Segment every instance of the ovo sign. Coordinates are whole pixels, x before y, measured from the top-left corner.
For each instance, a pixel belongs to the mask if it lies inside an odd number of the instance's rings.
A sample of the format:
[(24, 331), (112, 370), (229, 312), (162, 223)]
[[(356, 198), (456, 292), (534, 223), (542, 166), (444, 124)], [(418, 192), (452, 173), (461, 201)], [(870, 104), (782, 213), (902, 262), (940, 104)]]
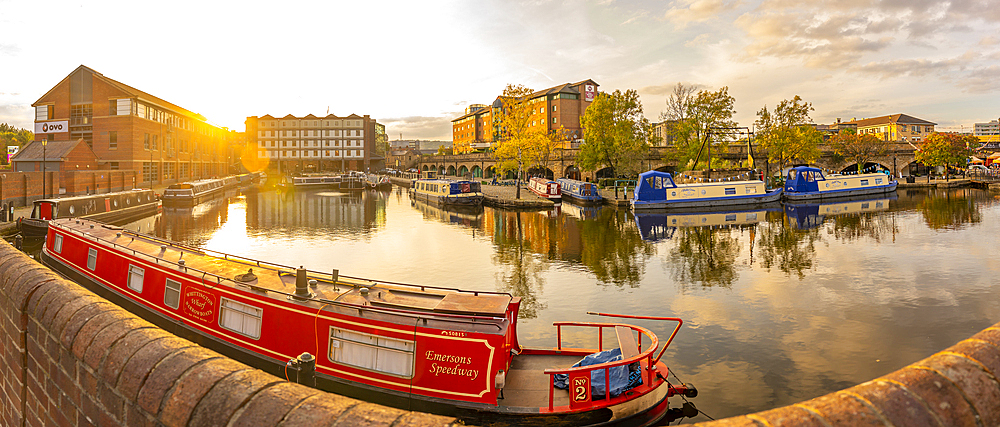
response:
[(55, 121), (51, 122), (35, 123), (35, 134), (44, 134), (55, 133), (68, 132), (69, 122), (67, 121)]

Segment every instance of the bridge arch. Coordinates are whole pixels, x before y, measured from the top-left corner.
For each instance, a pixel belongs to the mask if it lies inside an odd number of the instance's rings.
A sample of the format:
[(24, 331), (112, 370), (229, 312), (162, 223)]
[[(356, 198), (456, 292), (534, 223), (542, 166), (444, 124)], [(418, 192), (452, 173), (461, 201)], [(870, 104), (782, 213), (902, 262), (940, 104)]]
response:
[(456, 174), (456, 170), (454, 166), (449, 166), (447, 169), (447, 175), (451, 176), (455, 176)]
[(528, 177), (543, 177), (547, 179), (554, 179), (554, 172), (548, 168), (544, 168), (536, 167), (528, 170)]
[(569, 165), (564, 169), (563, 174), (564, 177), (575, 180), (581, 180), (581, 172), (579, 168), (575, 165)]
[(478, 165), (474, 165), (471, 170), (473, 179), (474, 178), (483, 178), (483, 171)]

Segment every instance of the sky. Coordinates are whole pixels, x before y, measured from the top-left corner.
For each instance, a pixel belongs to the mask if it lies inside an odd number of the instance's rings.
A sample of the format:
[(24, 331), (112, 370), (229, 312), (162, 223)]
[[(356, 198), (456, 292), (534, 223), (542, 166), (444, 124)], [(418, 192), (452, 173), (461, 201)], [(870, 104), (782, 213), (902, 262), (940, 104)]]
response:
[(33, 103), (80, 65), (207, 117), (214, 124), (242, 132), (246, 117), (268, 115), (369, 115), (384, 125), (391, 139), (451, 140), (451, 122), (470, 104), (490, 104), (508, 84), (522, 84), (536, 90), (588, 79), (598, 82), (600, 91), (637, 90), (648, 119), (657, 122), (672, 88), (679, 83), (713, 91), (725, 86), (736, 101), (736, 122), (751, 127), (759, 110), (798, 95), (814, 107), (811, 117), (816, 124), (902, 113), (937, 123), (939, 130), (969, 131), (973, 124), (1000, 118), (1000, 10), (992, 0), (760, 0), (434, 1), (185, 1), (156, 2), (0, 0), (0, 122), (33, 129)]

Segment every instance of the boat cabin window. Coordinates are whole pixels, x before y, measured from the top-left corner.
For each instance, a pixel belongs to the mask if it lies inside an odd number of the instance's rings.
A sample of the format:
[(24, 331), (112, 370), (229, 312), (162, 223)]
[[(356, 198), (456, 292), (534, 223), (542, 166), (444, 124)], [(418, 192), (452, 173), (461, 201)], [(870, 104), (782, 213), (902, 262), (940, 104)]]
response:
[(882, 178), (876, 178), (875, 180), (875, 184), (878, 185), (882, 184), (883, 180)]
[(179, 303), (181, 287), (180, 282), (168, 278), (165, 283), (164, 298), (164, 304), (169, 307), (176, 309), (179, 307)]
[(788, 177), (789, 180), (795, 180), (797, 175), (797, 171), (793, 169), (794, 170), (789, 170)]
[(62, 246), (63, 242), (63, 236), (58, 234), (55, 234), (54, 240), (53, 249), (56, 253), (61, 253)]
[(220, 326), (227, 329), (255, 339), (259, 338), (260, 334), (262, 317), (262, 309), (224, 298), (221, 301)]
[(755, 186), (746, 186), (745, 189), (746, 190), (745, 193), (748, 194), (756, 194), (757, 192), (757, 187)]
[(393, 375), (409, 378), (413, 376), (414, 355), (415, 341), (402, 340), (335, 328), (331, 328), (329, 352), (329, 359), (334, 362)]
[(736, 193), (736, 188), (725, 188), (725, 195), (735, 195)]
[(130, 265), (129, 270), (128, 287), (133, 290), (137, 292), (141, 293), (143, 289), (144, 272), (143, 268), (132, 265)]
[(88, 255), (87, 268), (93, 271), (96, 267), (97, 254), (97, 250), (91, 247), (88, 251)]
[(861, 181), (861, 185), (869, 185), (869, 180), (867, 179), (862, 179)]

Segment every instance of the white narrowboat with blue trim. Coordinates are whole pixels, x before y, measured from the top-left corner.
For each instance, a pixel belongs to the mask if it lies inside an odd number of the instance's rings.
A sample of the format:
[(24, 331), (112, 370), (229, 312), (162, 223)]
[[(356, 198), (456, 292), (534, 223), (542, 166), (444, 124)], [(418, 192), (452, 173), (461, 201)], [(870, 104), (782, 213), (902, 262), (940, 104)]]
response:
[(411, 182), (410, 193), (412, 199), (440, 205), (451, 206), (478, 206), (482, 204), (484, 196), (481, 190), (481, 185), (478, 181), (438, 179), (416, 179)]
[(564, 197), (570, 199), (574, 203), (584, 205), (603, 204), (603, 199), (598, 190), (597, 186), (593, 183), (566, 178), (561, 178), (556, 181), (561, 185), (561, 190)]
[(787, 200), (813, 200), (889, 193), (895, 192), (898, 182), (884, 173), (874, 173), (850, 175), (833, 174), (825, 176), (819, 168), (804, 166), (798, 166), (790, 169), (786, 177), (784, 197)]
[(763, 181), (753, 180), (723, 180), (691, 184), (676, 184), (669, 173), (653, 170), (640, 174), (631, 203), (634, 210), (665, 209), (696, 209), (725, 206), (760, 205), (780, 200), (782, 188), (767, 191)]

